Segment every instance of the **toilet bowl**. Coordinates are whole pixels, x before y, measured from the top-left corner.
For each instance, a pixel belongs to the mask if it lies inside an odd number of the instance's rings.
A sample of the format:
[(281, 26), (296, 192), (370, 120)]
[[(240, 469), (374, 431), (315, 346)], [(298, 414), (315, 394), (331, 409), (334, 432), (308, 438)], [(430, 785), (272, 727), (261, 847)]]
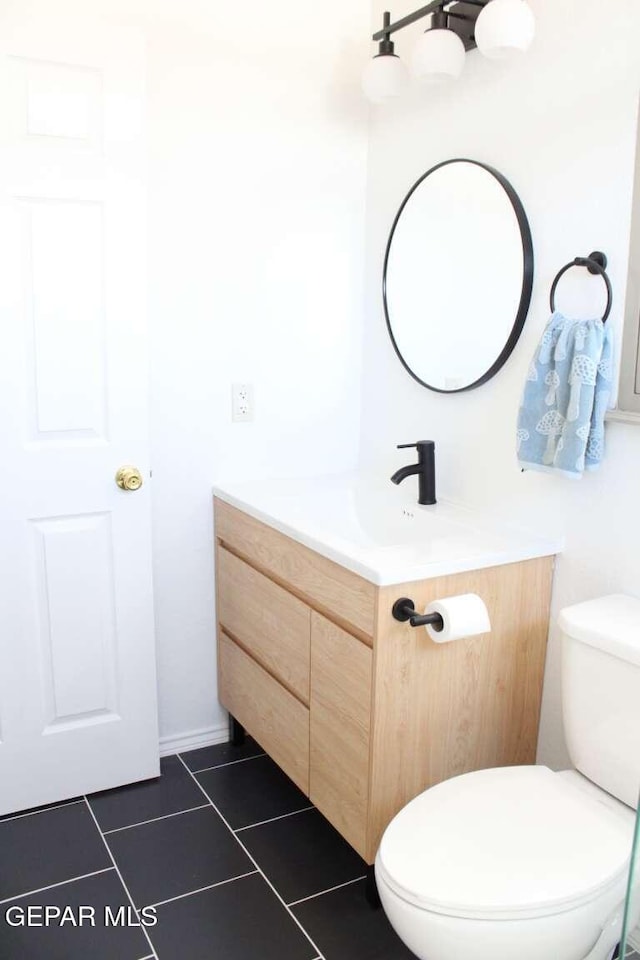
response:
[[(561, 774), (542, 766), (490, 769), (453, 778), (416, 797), (388, 826), (379, 849), (375, 866), (378, 889), (385, 912), (403, 941), (422, 960), (583, 960), (595, 944), (608, 918), (624, 900), (635, 812), (621, 805), (609, 806)], [(613, 948), (609, 948), (596, 960), (608, 960)]]
[[(627, 734), (640, 726), (640, 602), (627, 597), (609, 597), (563, 610), (563, 700), (568, 746), (582, 758), (588, 777), (575, 770), (556, 773), (544, 766), (518, 766), (475, 771), (444, 781), (420, 794), (398, 813), (385, 830), (376, 858), (375, 875), (382, 906), (398, 935), (420, 960), (610, 960), (621, 932), (640, 774), (640, 753)], [(640, 920), (640, 901), (635, 885), (630, 929)], [(618, 693), (634, 694), (628, 704)]]

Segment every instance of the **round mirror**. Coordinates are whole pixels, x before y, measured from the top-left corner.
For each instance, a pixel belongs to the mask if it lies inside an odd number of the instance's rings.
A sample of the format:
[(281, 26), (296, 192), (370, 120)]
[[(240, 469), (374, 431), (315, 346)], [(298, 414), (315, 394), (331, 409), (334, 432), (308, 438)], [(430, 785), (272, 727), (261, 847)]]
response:
[(435, 391), (449, 393), (472, 389), (492, 378), (510, 356), (523, 327), (530, 302), (533, 277), (533, 251), (530, 229), (522, 204), (508, 181), (494, 169), (471, 159), (454, 159), (434, 166), (412, 187), (396, 215), (388, 242), (384, 267), (383, 295), (387, 325), (395, 350), (406, 369), (418, 382)]

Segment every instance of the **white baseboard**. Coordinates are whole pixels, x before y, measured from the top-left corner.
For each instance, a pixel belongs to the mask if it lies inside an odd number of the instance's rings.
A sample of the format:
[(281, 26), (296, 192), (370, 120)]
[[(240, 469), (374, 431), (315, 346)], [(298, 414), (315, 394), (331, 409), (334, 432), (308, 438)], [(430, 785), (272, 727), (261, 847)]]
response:
[(190, 732), (182, 735), (165, 737), (160, 738), (160, 756), (162, 757), (180, 752), (186, 752), (190, 750), (226, 742), (229, 740), (229, 730), (227, 722), (220, 725)]

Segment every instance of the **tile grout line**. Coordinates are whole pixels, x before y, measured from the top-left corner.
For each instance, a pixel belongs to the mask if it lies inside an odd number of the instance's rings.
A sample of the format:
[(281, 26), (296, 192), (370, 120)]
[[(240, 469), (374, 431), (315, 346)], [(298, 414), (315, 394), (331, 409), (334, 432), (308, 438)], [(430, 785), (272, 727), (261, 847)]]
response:
[[(231, 765), (242, 763), (268, 755), (264, 752), (252, 756), (222, 763), (192, 771), (188, 767), (190, 773), (195, 774), (201, 773)], [(182, 760), (182, 755), (178, 753), (177, 755), (187, 767), (186, 763), (186, 762)]]
[(83, 802), (82, 798), (81, 798), (46, 807), (44, 809), (28, 811), (5, 817), (0, 820), (0, 828), (3, 822), (10, 822), (17, 819), (46, 813), (51, 811)]
[(0, 900), (0, 906), (28, 896), (36, 894), (68, 884), (112, 871), (114, 867), (108, 867), (103, 869), (74, 877), (35, 889)]
[[(112, 852), (93, 812), (86, 796), (85, 795), (84, 801), (94, 822), (120, 881), (135, 912), (138, 913), (135, 903), (118, 867)], [(159, 960), (154, 946), (151, 940), (146, 927), (142, 925), (141, 929), (151, 949), (153, 960)]]
[(233, 831), (235, 834), (260, 826), (293, 816), (303, 812), (315, 809), (314, 805), (310, 805), (299, 810), (298, 810), (261, 821), (238, 828)]
[(314, 948), (318, 953), (318, 960), (326, 960), (316, 944), (308, 933), (289, 908), (283, 899), (264, 873), (255, 859), (242, 842), (233, 831), (225, 818), (218, 809), (204, 789), (180, 757), (181, 761), (203, 794), (208, 800), (212, 808), (220, 818), (236, 841), (241, 847), (247, 856), (255, 866), (258, 872), (291, 918)]
[(221, 881), (201, 887), (183, 894), (172, 897), (149, 905), (151, 907), (155, 908), (214, 888), (228, 884), (240, 879), (257, 874), (259, 870), (253, 870), (243, 874)]
[(288, 906), (291, 908), (295, 906), (334, 891), (338, 890), (356, 883), (366, 878), (366, 874), (351, 880), (338, 884), (314, 894), (289, 903)]
[(109, 830), (102, 831), (104, 836), (107, 836), (113, 833), (131, 829), (145, 824), (157, 822), (161, 820), (181, 815), (198, 810), (206, 808), (209, 804), (204, 804), (198, 806), (178, 811), (168, 814), (142, 821)]

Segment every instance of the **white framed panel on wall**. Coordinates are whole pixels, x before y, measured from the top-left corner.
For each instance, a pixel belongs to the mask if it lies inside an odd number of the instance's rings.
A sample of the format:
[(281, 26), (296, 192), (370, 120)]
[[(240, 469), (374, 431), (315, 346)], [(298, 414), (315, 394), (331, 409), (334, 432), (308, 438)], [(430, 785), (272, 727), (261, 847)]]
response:
[(628, 276), (626, 293), (624, 325), (620, 370), (618, 408), (609, 415), (612, 419), (623, 419), (640, 423), (640, 106), (637, 132), (635, 162), (635, 172), (632, 207)]

